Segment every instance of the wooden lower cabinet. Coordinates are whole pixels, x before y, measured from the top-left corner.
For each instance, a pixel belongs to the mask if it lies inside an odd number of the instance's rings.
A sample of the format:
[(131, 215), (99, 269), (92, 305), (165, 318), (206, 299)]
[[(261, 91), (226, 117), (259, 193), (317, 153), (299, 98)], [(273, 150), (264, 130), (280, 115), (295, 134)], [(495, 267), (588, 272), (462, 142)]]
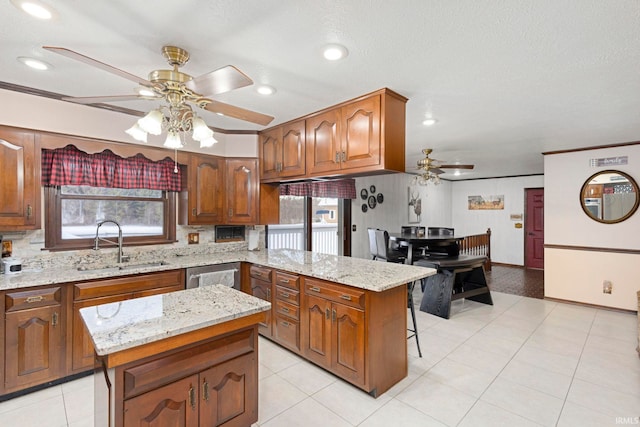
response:
[(4, 296), (5, 311), (4, 326), (5, 345), (4, 352), (4, 381), (3, 385), (4, 393), (8, 393), (61, 378), (65, 373), (65, 327), (66, 309), (62, 303), (64, 299), (64, 289), (58, 286), (54, 287), (12, 292), (7, 292)]
[[(273, 270), (266, 267), (255, 265), (250, 265), (248, 274), (249, 278), (249, 287), (248, 292), (249, 294), (266, 301), (271, 302), (272, 300), (272, 284)], [(271, 310), (266, 312), (266, 316), (265, 321), (259, 324), (259, 330), (261, 335), (268, 337), (272, 337), (272, 317)]]

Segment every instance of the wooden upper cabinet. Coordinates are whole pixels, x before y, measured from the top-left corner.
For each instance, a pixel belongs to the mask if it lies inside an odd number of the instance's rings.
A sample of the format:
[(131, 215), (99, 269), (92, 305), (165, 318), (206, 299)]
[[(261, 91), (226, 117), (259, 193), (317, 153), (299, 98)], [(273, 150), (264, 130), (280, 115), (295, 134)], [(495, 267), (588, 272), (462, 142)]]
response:
[(264, 132), (260, 136), (260, 144), (261, 180), (268, 180), (289, 177), (303, 176), (305, 173), (305, 121), (301, 120), (276, 127)]
[(351, 168), (371, 166), (375, 166), (379, 164), (381, 160), (380, 116), (380, 96), (378, 95), (342, 107), (341, 116), (343, 124), (341, 141), (342, 141), (341, 151), (340, 155), (341, 159), (341, 168)]
[(340, 168), (340, 162), (339, 153), (342, 149), (340, 139), (340, 109), (333, 109), (311, 117), (306, 120), (307, 156), (308, 174), (319, 174), (334, 171)]
[(41, 197), (40, 190), (40, 149), (34, 133), (8, 128), (0, 127), (0, 177), (2, 181), (0, 188), (0, 230), (20, 230), (39, 229), (41, 225), (40, 204)]
[(224, 159), (213, 156), (191, 154), (188, 163), (187, 178), (187, 191), (181, 194), (180, 224), (224, 224)]
[(226, 223), (231, 224), (256, 224), (258, 219), (258, 208), (259, 182), (256, 159), (226, 159), (226, 210), (227, 212)]

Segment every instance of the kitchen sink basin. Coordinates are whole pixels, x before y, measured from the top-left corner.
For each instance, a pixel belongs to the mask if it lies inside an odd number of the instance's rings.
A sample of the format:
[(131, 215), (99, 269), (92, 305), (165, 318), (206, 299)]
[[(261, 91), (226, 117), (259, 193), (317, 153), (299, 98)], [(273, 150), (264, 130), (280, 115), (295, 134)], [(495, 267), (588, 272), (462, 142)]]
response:
[(143, 263), (124, 264), (115, 266), (111, 265), (105, 266), (81, 266), (76, 269), (79, 271), (85, 273), (95, 273), (116, 272), (126, 270), (130, 270), (148, 268), (163, 266), (169, 264), (165, 261), (152, 261)]

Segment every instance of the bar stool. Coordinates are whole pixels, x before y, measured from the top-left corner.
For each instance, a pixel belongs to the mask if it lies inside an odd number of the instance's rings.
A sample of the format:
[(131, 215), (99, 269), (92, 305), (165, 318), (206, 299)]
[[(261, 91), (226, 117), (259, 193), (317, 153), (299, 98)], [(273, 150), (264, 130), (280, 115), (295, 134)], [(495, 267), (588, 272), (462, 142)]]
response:
[[(406, 256), (402, 252), (391, 250), (389, 246), (389, 233), (385, 230), (375, 230), (374, 233), (376, 237), (377, 247), (377, 253), (375, 259), (381, 261), (400, 263), (405, 263)], [(407, 284), (407, 289), (408, 293), (407, 298), (407, 305), (410, 310), (413, 324), (413, 329), (409, 329), (407, 330), (412, 333), (406, 338), (409, 339), (415, 336), (419, 357), (422, 357), (419, 341), (413, 296), (413, 292), (415, 285), (415, 281)]]

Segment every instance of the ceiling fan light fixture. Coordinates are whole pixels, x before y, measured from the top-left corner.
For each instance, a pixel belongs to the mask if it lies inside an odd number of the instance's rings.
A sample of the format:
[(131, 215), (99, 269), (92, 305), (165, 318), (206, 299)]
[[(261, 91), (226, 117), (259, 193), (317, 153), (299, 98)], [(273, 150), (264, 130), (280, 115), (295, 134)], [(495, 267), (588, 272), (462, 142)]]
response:
[(24, 12), (35, 18), (43, 20), (51, 20), (54, 16), (54, 10), (49, 6), (39, 1), (35, 0), (11, 0), (12, 4)]
[(22, 57), (22, 56), (17, 58), (18, 61), (31, 68), (37, 70), (41, 71), (45, 71), (54, 68), (51, 64), (38, 59), (27, 57)]
[(201, 118), (196, 116), (192, 120), (192, 138), (197, 141), (202, 142), (202, 141), (213, 137), (213, 132)]
[(167, 135), (167, 137), (163, 145), (168, 148), (173, 149), (178, 149), (183, 148), (183, 145), (179, 135), (178, 132), (174, 131), (169, 131)]
[(268, 96), (276, 93), (276, 89), (274, 87), (267, 85), (261, 85), (256, 88), (257, 92), (262, 95)]
[(348, 54), (348, 50), (343, 46), (339, 44), (329, 44), (324, 47), (323, 54), (324, 58), (330, 61), (336, 61), (345, 58)]
[(219, 142), (212, 136), (211, 137), (204, 139), (200, 141), (200, 148), (208, 148)]
[(136, 140), (142, 142), (147, 142), (147, 132), (146, 132), (140, 127), (138, 123), (135, 123), (133, 126), (125, 131), (128, 134)]
[(437, 120), (433, 118), (429, 117), (430, 118), (426, 118), (422, 123), (426, 126), (431, 126), (437, 123)]
[(151, 111), (137, 122), (141, 129), (150, 134), (155, 135), (160, 135), (162, 131), (162, 124), (164, 120), (164, 114), (160, 110), (156, 109)]

